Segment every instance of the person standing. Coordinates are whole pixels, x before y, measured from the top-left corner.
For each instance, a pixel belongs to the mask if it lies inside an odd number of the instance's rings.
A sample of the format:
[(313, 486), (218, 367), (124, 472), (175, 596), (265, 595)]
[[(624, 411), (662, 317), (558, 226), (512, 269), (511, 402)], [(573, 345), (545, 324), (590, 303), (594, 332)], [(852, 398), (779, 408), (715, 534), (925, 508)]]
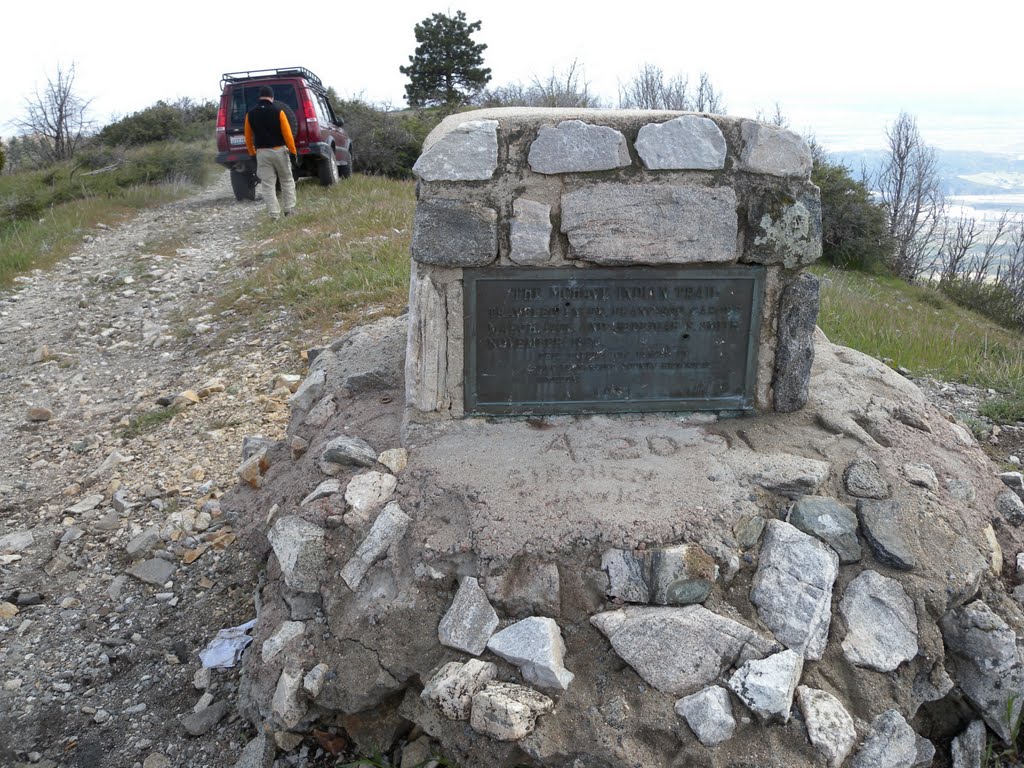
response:
[[(291, 168), (290, 156), (296, 156), (297, 152), (293, 135), (287, 114), (274, 100), (273, 91), (269, 85), (260, 86), (258, 103), (246, 114), (244, 126), (245, 139), (249, 154), (257, 159), (257, 175), (263, 185), (263, 194), (271, 220), (278, 220), (283, 206), (285, 216), (293, 215), (296, 204), (295, 183)], [(277, 199), (276, 186), (278, 179), (281, 184), (282, 204)]]

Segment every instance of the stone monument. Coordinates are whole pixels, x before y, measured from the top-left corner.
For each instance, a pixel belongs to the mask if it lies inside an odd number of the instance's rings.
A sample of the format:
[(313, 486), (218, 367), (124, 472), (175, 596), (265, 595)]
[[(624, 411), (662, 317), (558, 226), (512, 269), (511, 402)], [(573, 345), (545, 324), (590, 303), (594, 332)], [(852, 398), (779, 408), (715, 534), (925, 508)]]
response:
[(819, 190), (809, 180), (811, 161), (808, 145), (794, 133), (747, 120), (705, 115), (636, 111), (494, 109), (449, 116), (430, 136), (414, 170), (420, 180), (412, 248), (411, 317), (407, 358), (407, 399), (412, 420), (463, 415), (709, 410), (743, 412), (794, 411), (806, 403), (817, 295), (817, 280), (801, 270), (821, 255)]

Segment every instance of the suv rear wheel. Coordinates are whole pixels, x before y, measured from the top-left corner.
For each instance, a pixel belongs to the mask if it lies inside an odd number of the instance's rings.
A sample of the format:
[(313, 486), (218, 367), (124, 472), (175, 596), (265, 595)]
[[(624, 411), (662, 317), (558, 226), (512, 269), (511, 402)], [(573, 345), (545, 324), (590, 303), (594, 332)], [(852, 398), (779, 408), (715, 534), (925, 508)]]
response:
[(339, 176), (346, 179), (351, 177), (353, 170), (354, 157), (352, 144), (349, 145), (349, 162), (346, 164), (338, 166)]
[(230, 174), (232, 188), (237, 201), (250, 200), (255, 200), (256, 179), (249, 172), (241, 171), (231, 170)]
[(338, 168), (332, 146), (329, 157), (321, 157), (318, 168), (319, 181), (322, 186), (330, 186), (336, 184), (339, 177)]

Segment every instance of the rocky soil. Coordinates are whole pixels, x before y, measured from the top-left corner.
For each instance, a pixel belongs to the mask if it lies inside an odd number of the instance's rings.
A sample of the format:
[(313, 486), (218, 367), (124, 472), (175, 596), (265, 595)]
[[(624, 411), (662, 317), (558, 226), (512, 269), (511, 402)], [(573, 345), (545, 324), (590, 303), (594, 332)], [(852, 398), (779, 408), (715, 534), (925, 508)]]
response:
[(0, 651), (0, 766), (231, 766), (253, 732), (235, 713), (238, 668), (202, 672), (197, 654), (219, 630), (253, 619), (258, 566), (240, 545), (219, 498), (235, 484), (244, 436), (280, 437), (288, 418), (287, 385), (304, 372), (298, 341), (286, 335), (283, 321), (257, 333), (230, 326), (233, 316), (210, 316), (207, 305), (219, 285), (242, 274), (243, 234), (263, 211), (258, 204), (236, 204), (225, 179), (196, 196), (145, 212), (130, 221), (84, 232), (78, 253), (51, 270), (20, 278), (15, 289), (0, 294)]

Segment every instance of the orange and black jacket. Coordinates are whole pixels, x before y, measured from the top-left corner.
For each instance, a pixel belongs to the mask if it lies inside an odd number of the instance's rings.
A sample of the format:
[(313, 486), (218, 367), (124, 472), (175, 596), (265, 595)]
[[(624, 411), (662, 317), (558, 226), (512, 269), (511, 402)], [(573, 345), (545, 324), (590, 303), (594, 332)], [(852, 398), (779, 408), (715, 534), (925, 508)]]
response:
[(255, 155), (257, 149), (270, 148), (277, 148), (286, 145), (291, 155), (297, 155), (295, 143), (287, 115), (278, 105), (268, 100), (261, 99), (246, 115), (244, 129), (247, 148), (250, 155)]

